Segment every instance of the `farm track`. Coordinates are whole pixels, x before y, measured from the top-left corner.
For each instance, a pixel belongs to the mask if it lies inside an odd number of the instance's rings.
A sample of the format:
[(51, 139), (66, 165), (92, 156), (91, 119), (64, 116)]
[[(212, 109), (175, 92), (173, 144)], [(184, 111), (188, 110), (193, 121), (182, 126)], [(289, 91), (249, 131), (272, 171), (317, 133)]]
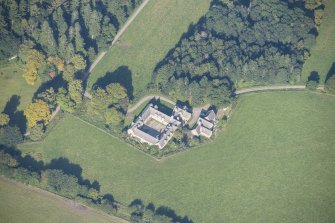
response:
[[(292, 91), (300, 90), (304, 90), (306, 89), (305, 85), (278, 85), (274, 86), (263, 86), (248, 88), (238, 90), (234, 93), (237, 95), (256, 92), (273, 91), (294, 90)], [(151, 100), (155, 98), (162, 100), (169, 103), (173, 105), (177, 103), (164, 96), (154, 95), (148, 95), (139, 100), (135, 105), (128, 109), (127, 114), (128, 116), (132, 114), (138, 108), (144, 103)], [(325, 87), (321, 86), (316, 89), (320, 90), (323, 90), (324, 88)], [(207, 106), (207, 105), (202, 107), (194, 108), (194, 110), (198, 110), (202, 108)]]

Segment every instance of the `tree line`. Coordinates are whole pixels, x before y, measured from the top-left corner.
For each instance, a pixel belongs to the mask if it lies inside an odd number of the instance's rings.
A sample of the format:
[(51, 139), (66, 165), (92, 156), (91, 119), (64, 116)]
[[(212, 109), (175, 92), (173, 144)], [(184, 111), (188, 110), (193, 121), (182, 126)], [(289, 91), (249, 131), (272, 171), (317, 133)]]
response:
[[(78, 165), (70, 163), (68, 160), (61, 158), (58, 160), (52, 160), (50, 164), (46, 165), (29, 156), (23, 157), (21, 153), (13, 147), (9, 148), (0, 144), (0, 174), (8, 178), (13, 179), (22, 183), (38, 187), (64, 197), (78, 201), (95, 208), (102, 210), (106, 213), (125, 217), (132, 222), (145, 223), (170, 223), (174, 222), (187, 223), (193, 222), (186, 216), (178, 216), (175, 211), (168, 207), (162, 206), (156, 208), (152, 202), (146, 205), (140, 200), (136, 199), (128, 205), (121, 204), (115, 200), (111, 194), (101, 194), (100, 187), (98, 182), (89, 183), (91, 181), (82, 179), (81, 174), (81, 169)], [(71, 171), (64, 168), (72, 169), (80, 169), (79, 173), (71, 173)], [(56, 164), (61, 162), (61, 166)]]
[(300, 81), (300, 76), (303, 64), (310, 54), (310, 49), (314, 45), (317, 32), (322, 16), (324, 6), (321, 0), (296, 1), (286, 0), (281, 1), (273, 0), (244, 1), (240, 0), (217, 0), (212, 2), (210, 9), (196, 24), (191, 26), (186, 34), (181, 38), (179, 42), (156, 67), (150, 86), (163, 92), (174, 98), (180, 98), (187, 99), (195, 104), (207, 102), (219, 104), (224, 104), (230, 101), (234, 90), (234, 86), (240, 87), (257, 84), (295, 83)]

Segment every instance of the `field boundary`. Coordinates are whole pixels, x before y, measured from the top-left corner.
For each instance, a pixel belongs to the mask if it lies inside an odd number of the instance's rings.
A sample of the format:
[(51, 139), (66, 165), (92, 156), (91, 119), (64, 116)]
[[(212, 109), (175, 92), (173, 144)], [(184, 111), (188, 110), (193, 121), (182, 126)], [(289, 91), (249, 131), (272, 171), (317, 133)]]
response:
[(69, 113), (70, 116), (73, 117), (78, 120), (92, 127), (93, 127), (101, 132), (102, 132), (112, 137), (117, 140), (130, 146), (138, 151), (139, 151), (149, 157), (152, 158), (157, 161), (161, 161), (162, 159), (163, 158), (159, 159), (145, 152), (140, 149), (136, 148), (135, 146), (131, 144), (126, 142), (118, 137), (108, 132), (102, 128), (95, 125), (79, 117)]
[(59, 204), (67, 207), (72, 210), (75, 209), (79, 211), (86, 212), (92, 212), (100, 215), (106, 218), (112, 222), (119, 223), (127, 223), (129, 222), (124, 219), (120, 218), (113, 215), (110, 215), (104, 212), (86, 205), (77, 201), (72, 200), (61, 196), (34, 186), (24, 184), (12, 179), (10, 179), (1, 175), (0, 176), (0, 182), (5, 182), (16, 186), (24, 190), (42, 195), (44, 197), (49, 198), (55, 201)]

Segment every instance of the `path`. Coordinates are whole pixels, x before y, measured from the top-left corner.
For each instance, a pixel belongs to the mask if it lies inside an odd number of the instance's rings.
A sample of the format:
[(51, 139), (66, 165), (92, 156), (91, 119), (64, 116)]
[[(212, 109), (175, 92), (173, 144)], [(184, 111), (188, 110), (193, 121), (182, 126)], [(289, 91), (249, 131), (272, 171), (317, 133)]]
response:
[[(276, 85), (274, 86), (263, 86), (247, 88), (239, 90), (238, 90), (234, 93), (237, 95), (255, 92), (269, 91), (278, 90), (304, 90), (306, 89), (305, 85)], [(130, 115), (138, 108), (144, 103), (152, 99), (156, 98), (164, 101), (174, 105), (177, 103), (164, 96), (153, 95), (149, 95), (144, 97), (134, 105), (132, 107), (128, 109), (127, 114), (128, 115)], [(207, 105), (202, 107), (194, 108), (193, 111), (199, 113), (199, 109), (205, 108)], [(324, 86), (320, 86), (316, 89), (319, 90), (324, 90)]]
[[(144, 8), (148, 3), (151, 0), (144, 0), (143, 2), (128, 19), (126, 22), (118, 32), (114, 38), (110, 46), (110, 48), (116, 43), (126, 30), (134, 20)], [(86, 80), (91, 72), (106, 54), (107, 52), (105, 51), (99, 54), (99, 55), (92, 64), (89, 69), (85, 74), (84, 76), (84, 80)]]
[(56, 109), (52, 112), (51, 117), (49, 121), (53, 120), (60, 110), (60, 105), (57, 105)]
[(5, 183), (13, 185), (13, 187), (17, 187), (21, 190), (27, 191), (30, 193), (42, 196), (46, 198), (47, 199), (51, 199), (56, 202), (59, 206), (66, 207), (69, 211), (69, 212), (73, 211), (78, 212), (84, 212), (87, 214), (93, 214), (98, 215), (112, 223), (127, 223), (129, 222), (125, 220), (112, 215), (109, 215), (103, 212), (85, 205), (66, 198), (60, 196), (33, 186), (23, 184), (13, 180), (0, 176), (0, 184)]
[(147, 96), (146, 96), (139, 101), (137, 103), (127, 110), (127, 116), (131, 114), (145, 102), (149, 101), (153, 99), (158, 99), (164, 101), (173, 105), (174, 105), (177, 103), (173, 101), (166, 97), (162, 96), (153, 95), (149, 95)]
[(303, 90), (305, 89), (305, 85), (277, 85), (275, 86), (264, 86), (254, 87), (238, 90), (235, 92), (236, 94), (237, 95), (254, 92), (264, 91), (279, 90)]

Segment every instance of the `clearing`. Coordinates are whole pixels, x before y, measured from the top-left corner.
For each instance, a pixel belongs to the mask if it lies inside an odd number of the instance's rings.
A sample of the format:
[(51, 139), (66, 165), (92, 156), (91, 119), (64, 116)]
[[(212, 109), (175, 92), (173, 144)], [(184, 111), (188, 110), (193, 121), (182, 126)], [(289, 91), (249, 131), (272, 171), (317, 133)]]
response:
[(102, 223), (113, 222), (111, 223), (124, 222), (119, 219), (105, 214), (91, 208), (77, 204), (72, 201), (42, 190), (19, 183), (0, 177), (0, 218), (2, 222), (11, 223), (23, 223), (27, 222), (42, 223), (47, 222), (51, 223), (66, 222), (72, 223), (76, 222), (80, 223), (85, 222), (93, 222)]
[(157, 63), (163, 59), (170, 49), (174, 47), (179, 40), (182, 34), (186, 32), (191, 23), (196, 23), (201, 16), (205, 14), (209, 7), (211, 0), (171, 0), (167, 1), (157, 0), (150, 0), (149, 2), (128, 28), (118, 42), (108, 52), (92, 72), (89, 79), (89, 86), (92, 86), (99, 78), (104, 76), (108, 73), (110, 79), (124, 78), (128, 79), (128, 89), (133, 87), (134, 91), (133, 95), (144, 91), (151, 78), (152, 73)]
[(47, 162), (55, 158), (63, 157), (81, 166), (83, 177), (92, 180), (97, 180), (101, 186), (102, 193), (111, 193), (119, 201), (128, 204), (135, 199), (140, 199), (146, 203), (153, 202), (156, 206), (165, 205), (175, 210), (178, 215), (186, 215), (195, 222), (317, 222), (326, 223), (335, 222), (334, 208), (335, 198), (334, 186), (335, 182), (335, 137), (335, 98), (331, 96), (302, 92), (268, 92), (241, 95), (233, 116), (224, 132), (219, 133), (214, 141), (194, 149), (163, 160), (159, 162), (126, 144), (90, 126), (69, 115), (59, 123), (47, 137), (43, 143), (19, 146), (21, 150)]
[[(335, 17), (335, 0), (324, 0), (326, 6), (325, 13), (321, 25), (319, 32), (319, 35), (316, 40), (316, 45), (312, 48), (311, 52), (311, 56), (305, 63), (303, 68), (301, 82), (306, 82), (311, 72), (316, 71), (320, 76), (320, 84), (323, 84), (325, 80), (330, 69), (335, 69), (335, 24), (334, 25)], [(335, 70), (331, 71), (335, 74)]]
[(39, 81), (32, 86), (27, 84), (25, 80), (22, 76), (23, 72), (22, 68), (14, 64), (9, 64), (11, 65), (4, 66), (0, 68), (0, 96), (1, 94), (0, 101), (0, 112), (2, 112), (5, 107), (7, 102), (11, 99), (11, 97), (15, 95), (19, 96), (19, 102), (18, 109), (21, 110), (29, 103), (31, 102), (33, 95), (39, 87), (40, 83)]

